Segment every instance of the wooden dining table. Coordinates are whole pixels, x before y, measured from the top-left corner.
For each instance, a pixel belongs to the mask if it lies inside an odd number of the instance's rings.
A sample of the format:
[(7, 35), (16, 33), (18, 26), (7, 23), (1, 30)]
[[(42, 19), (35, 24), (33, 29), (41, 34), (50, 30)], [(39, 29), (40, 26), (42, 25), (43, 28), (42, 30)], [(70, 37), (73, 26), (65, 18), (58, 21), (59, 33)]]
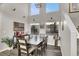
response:
[(37, 37), (37, 39), (35, 38), (31, 38), (31, 39), (27, 41), (27, 43), (35, 47), (36, 47), (36, 54), (34, 55), (38, 55), (37, 50), (40, 44), (41, 45), (43, 41), (43, 38)]
[(39, 45), (43, 40), (43, 38), (39, 38), (35, 39), (31, 39), (27, 41), (29, 44), (34, 45)]

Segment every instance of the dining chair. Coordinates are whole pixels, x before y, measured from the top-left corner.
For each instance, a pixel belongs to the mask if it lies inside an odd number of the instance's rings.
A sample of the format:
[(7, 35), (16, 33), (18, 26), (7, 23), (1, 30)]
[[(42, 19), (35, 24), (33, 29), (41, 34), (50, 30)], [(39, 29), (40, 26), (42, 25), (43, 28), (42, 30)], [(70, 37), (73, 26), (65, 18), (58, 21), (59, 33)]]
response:
[(43, 54), (47, 53), (46, 52), (47, 46), (48, 36), (44, 37), (42, 45)]
[(27, 56), (35, 54), (34, 53), (36, 48), (34, 47), (28, 47), (27, 41), (24, 37), (20, 36), (17, 37), (18, 47), (18, 56), (22, 56), (20, 55), (23, 54), (27, 55)]
[(44, 37), (42, 42), (41, 43), (38, 48), (38, 54), (41, 55), (45, 54), (47, 46), (47, 40), (48, 36), (47, 36), (45, 37)]
[(42, 49), (42, 45), (43, 41), (38, 45), (37, 52), (38, 55), (42, 55), (42, 51), (43, 53)]
[(46, 49), (47, 47), (48, 36), (46, 36), (45, 39), (44, 43), (45, 47)]

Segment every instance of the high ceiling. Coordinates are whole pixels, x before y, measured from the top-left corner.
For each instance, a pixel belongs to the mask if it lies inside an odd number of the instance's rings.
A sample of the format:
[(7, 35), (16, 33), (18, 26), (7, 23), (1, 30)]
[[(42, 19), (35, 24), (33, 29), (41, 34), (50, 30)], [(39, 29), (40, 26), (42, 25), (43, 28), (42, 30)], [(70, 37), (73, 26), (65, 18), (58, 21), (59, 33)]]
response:
[(0, 3), (0, 11), (4, 13), (4, 14), (11, 15), (13, 17), (21, 19), (26, 19), (26, 18), (28, 15), (28, 4), (26, 3), (2, 3), (4, 4)]

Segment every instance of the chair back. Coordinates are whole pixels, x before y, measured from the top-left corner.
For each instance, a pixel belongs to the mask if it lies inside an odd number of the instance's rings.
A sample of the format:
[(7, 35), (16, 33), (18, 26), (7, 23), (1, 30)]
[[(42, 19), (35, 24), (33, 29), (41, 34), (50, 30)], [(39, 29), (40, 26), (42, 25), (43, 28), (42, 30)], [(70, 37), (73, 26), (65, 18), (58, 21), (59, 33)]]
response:
[(47, 41), (48, 36), (47, 36), (43, 38), (42, 47), (46, 47), (45, 46), (47, 47), (47, 43), (48, 39)]
[(18, 48), (18, 55), (21, 56), (21, 54), (28, 54), (28, 53), (27, 40), (23, 37), (25, 36), (17, 36), (17, 40)]
[(44, 43), (47, 44), (47, 43), (48, 39), (47, 41), (48, 37), (47, 35), (45, 38), (44, 36)]

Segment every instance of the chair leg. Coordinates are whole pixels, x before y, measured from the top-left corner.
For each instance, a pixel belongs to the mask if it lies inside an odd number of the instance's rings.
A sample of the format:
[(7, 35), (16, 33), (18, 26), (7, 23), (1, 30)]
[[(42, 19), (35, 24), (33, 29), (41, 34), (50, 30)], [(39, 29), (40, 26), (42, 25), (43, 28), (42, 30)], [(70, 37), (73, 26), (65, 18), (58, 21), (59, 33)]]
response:
[(46, 54), (47, 46), (46, 44), (43, 49), (43, 55), (45, 55)]
[(21, 56), (21, 53), (19, 48), (18, 52), (18, 56)]
[(31, 54), (32, 56), (35, 55), (35, 49)]
[(40, 56), (43, 56), (43, 51), (41, 49), (40, 54)]
[(40, 56), (41, 52), (40, 50), (37, 50), (37, 55)]

